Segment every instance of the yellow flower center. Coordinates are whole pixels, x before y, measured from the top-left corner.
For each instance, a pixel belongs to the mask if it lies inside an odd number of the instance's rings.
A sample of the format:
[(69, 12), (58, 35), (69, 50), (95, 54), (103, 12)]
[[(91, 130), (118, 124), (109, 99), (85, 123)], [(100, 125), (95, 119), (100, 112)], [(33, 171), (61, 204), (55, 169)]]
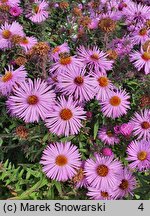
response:
[(65, 65), (67, 65), (71, 63), (72, 61), (72, 60), (71, 56), (67, 56), (69, 57), (61, 58), (60, 59), (60, 64)]
[(67, 164), (68, 163), (68, 159), (63, 155), (59, 155), (57, 156), (55, 161), (56, 165), (61, 166), (63, 166)]
[(108, 78), (106, 77), (100, 77), (99, 79), (98, 77), (99, 86), (104, 87), (108, 86), (109, 82)]
[(144, 129), (149, 129), (150, 127), (150, 123), (145, 121), (143, 123), (142, 121), (141, 127)]
[(56, 53), (60, 51), (60, 49), (58, 45), (57, 47), (55, 47), (52, 51), (52, 53)]
[(119, 186), (120, 189), (124, 190), (128, 188), (129, 184), (127, 180), (125, 179), (124, 178)]
[(96, 53), (94, 53), (90, 56), (92, 60), (99, 60), (99, 55)]
[(26, 45), (27, 44), (29, 43), (28, 39), (25, 37), (23, 37), (21, 41), (21, 43)]
[(74, 83), (78, 85), (82, 85), (84, 81), (84, 79), (80, 76), (79, 76), (74, 79)]
[(147, 34), (147, 29), (146, 28), (142, 28), (139, 32), (139, 35), (144, 36)]
[(60, 115), (61, 119), (66, 120), (64, 121), (71, 119), (73, 115), (71, 110), (66, 108), (64, 109), (62, 109), (60, 113)]
[(2, 76), (1, 79), (3, 82), (7, 82), (12, 79), (13, 75), (12, 72), (8, 71), (5, 73), (6, 74)]
[(27, 100), (27, 101), (29, 105), (33, 105), (37, 104), (39, 100), (37, 96), (36, 95), (32, 95), (28, 97)]
[(2, 33), (2, 37), (5, 39), (9, 39), (11, 36), (11, 32), (8, 30), (4, 30)]
[(149, 52), (145, 52), (142, 54), (142, 58), (146, 61), (149, 61), (150, 59), (150, 53)]
[(145, 161), (143, 160), (147, 159), (147, 152), (143, 151), (142, 151), (138, 153), (137, 158), (141, 161)]
[(34, 13), (38, 14), (36, 13), (38, 13), (40, 9), (38, 5), (35, 5), (33, 8)]
[(121, 102), (121, 99), (117, 96), (113, 96), (112, 98), (111, 96), (110, 103), (112, 106), (119, 106)]
[(106, 165), (102, 164), (103, 165), (99, 165), (96, 170), (98, 175), (102, 177), (108, 176), (107, 175), (109, 171), (108, 167)]

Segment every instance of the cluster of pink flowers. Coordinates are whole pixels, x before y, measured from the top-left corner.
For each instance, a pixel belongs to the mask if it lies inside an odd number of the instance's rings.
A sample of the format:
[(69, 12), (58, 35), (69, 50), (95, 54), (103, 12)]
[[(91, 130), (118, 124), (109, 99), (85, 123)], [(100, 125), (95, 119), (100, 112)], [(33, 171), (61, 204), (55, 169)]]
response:
[[(102, 50), (98, 45), (90, 46), (78, 46), (72, 56), (71, 49), (66, 41), (64, 43), (52, 48), (48, 56), (48, 61), (50, 65), (47, 79), (37, 78), (31, 79), (25, 66), (21, 66), (15, 69), (13, 66), (8, 65), (0, 76), (0, 95), (6, 97), (6, 104), (7, 110), (11, 117), (20, 119), (26, 123), (37, 123), (43, 121), (49, 132), (56, 135), (60, 138), (79, 134), (88, 120), (86, 105), (92, 100), (98, 102), (99, 108), (98, 112), (104, 118), (110, 120), (117, 120), (125, 116), (131, 108), (131, 96), (126, 89), (117, 86), (109, 76), (115, 65), (115, 59), (110, 59), (107, 50)], [(122, 124), (113, 125), (101, 125), (98, 130), (97, 139), (103, 143), (103, 148), (85, 161), (81, 160), (81, 155), (77, 146), (70, 142), (62, 142), (50, 143), (44, 151), (40, 162), (47, 177), (59, 181), (73, 180), (80, 171), (80, 177), (79, 181), (75, 181), (77, 188), (84, 187), (88, 190), (87, 195), (92, 199), (121, 199), (129, 194), (133, 195), (133, 191), (136, 187), (136, 180), (133, 172), (138, 171), (142, 172), (150, 168), (150, 110), (147, 108), (134, 113), (132, 117)], [(150, 19), (150, 7), (135, 3), (130, 0), (121, 0), (107, 1), (103, 0), (99, 6), (99, 11), (105, 6), (108, 12), (100, 14), (91, 7), (93, 0), (88, 5), (91, 17), (91, 22), (88, 27), (91, 31), (97, 29), (100, 21), (110, 19), (115, 22), (124, 19), (130, 35), (112, 40), (108, 47), (114, 50), (121, 59), (128, 55), (130, 60), (138, 71), (144, 70), (145, 75), (150, 74), (150, 44), (145, 51), (143, 44), (150, 39), (150, 30), (146, 28), (146, 21)], [(17, 46), (25, 52), (31, 51), (32, 47), (38, 43), (38, 39), (32, 36), (26, 35), (24, 31), (23, 26), (16, 21), (10, 23), (7, 21), (0, 26), (0, 49), (4, 51), (7, 49), (12, 49)], [(28, 8), (25, 17), (34, 23), (40, 23), (46, 20), (49, 15), (49, 4), (44, 0), (34, 0)], [(113, 152), (114, 145), (119, 145), (122, 139), (127, 139), (132, 138), (126, 150), (128, 166), (126, 166), (119, 161)], [(10, 7), (10, 14), (15, 17), (19, 16), (24, 10), (18, 5), (22, 2), (18, 0), (11, 1), (7, 0), (5, 4)], [(12, 42), (15, 37), (21, 38), (17, 45)], [(4, 3), (0, 0), (0, 6)], [(89, 114), (89, 120), (93, 116)], [(134, 50), (138, 46), (138, 51)]]

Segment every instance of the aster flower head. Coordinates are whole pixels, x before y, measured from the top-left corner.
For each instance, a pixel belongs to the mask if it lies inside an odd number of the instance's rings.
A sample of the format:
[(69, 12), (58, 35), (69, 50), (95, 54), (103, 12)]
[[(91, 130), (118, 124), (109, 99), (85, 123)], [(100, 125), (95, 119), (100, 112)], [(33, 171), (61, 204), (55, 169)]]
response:
[(22, 8), (17, 6), (14, 6), (10, 8), (9, 12), (12, 16), (17, 17), (23, 12)]
[(52, 108), (53, 105), (55, 101), (55, 95), (53, 91), (50, 86), (48, 86), (46, 82), (41, 80), (42, 79), (35, 79), (33, 82), (30, 78), (25, 82), (19, 83), (19, 86), (14, 88), (16, 89), (13, 91), (13, 95), (9, 96), (7, 103), (8, 111), (13, 115), (24, 120), (26, 122), (37, 122), (41, 119), (44, 120)]
[(19, 5), (20, 4), (20, 0), (0, 0), (0, 6), (3, 5), (8, 5), (9, 7), (13, 7)]
[(133, 126), (134, 127), (132, 123), (128, 122), (130, 123), (123, 123), (120, 127), (120, 133), (125, 136), (130, 136), (133, 130)]
[(150, 169), (150, 142), (143, 140), (139, 141), (132, 141), (127, 148), (127, 156), (128, 154), (127, 160), (130, 162), (129, 167), (132, 169), (136, 169), (140, 171), (144, 171), (145, 170)]
[(1, 25), (0, 30), (0, 49), (10, 48), (11, 46), (11, 40), (12, 36), (16, 35), (19, 36), (23, 37), (24, 35), (23, 28), (19, 23), (15, 21), (16, 22), (11, 23), (13, 24), (9, 24), (6, 22), (5, 21), (4, 25)]
[(142, 26), (136, 30), (132, 33), (131, 38), (134, 44), (142, 44), (146, 42), (149, 38), (150, 34), (150, 29), (149, 31), (146, 27)]
[(83, 67), (83, 64), (80, 59), (75, 56), (71, 56), (69, 53), (65, 52), (66, 53), (60, 53), (60, 55), (58, 56), (60, 56), (59, 60), (52, 65), (50, 69), (50, 73), (52, 73), (56, 72), (58, 74), (64, 73), (64, 71), (69, 70), (73, 70), (71, 69), (76, 68), (80, 67), (79, 68)]
[(95, 154), (95, 158), (93, 159), (88, 159), (85, 164), (85, 173), (87, 181), (91, 187), (101, 188), (103, 190), (110, 188), (113, 188), (115, 185), (120, 183), (119, 179), (118, 181), (118, 176), (122, 168), (121, 163), (112, 156), (110, 157), (104, 157), (98, 154)]
[(82, 126), (81, 120), (87, 119), (86, 118), (86, 113), (83, 109), (83, 108), (77, 105), (77, 101), (74, 101), (72, 97), (70, 96), (69, 96), (67, 101), (63, 95), (62, 98), (61, 96), (54, 107), (53, 105), (53, 111), (50, 113), (49, 114), (47, 119), (46, 120), (46, 125), (52, 133), (59, 135), (64, 135), (66, 136), (71, 135), (78, 134), (80, 129)]
[(150, 141), (150, 111), (149, 109), (146, 109), (142, 110), (140, 112), (136, 112), (132, 118), (130, 122), (132, 123), (133, 127), (133, 133), (135, 137), (136, 135), (137, 139), (144, 139), (148, 141)]
[(89, 187), (87, 188), (88, 190), (87, 196), (91, 197), (90, 198), (90, 199), (95, 200), (111, 200), (113, 199), (111, 195), (112, 191), (110, 188), (104, 189), (100, 187), (101, 188), (93, 187)]
[(146, 75), (150, 73), (150, 54), (147, 50), (146, 52), (141, 49), (140, 53), (139, 51), (135, 51), (130, 54), (130, 58), (131, 62), (133, 62), (134, 65), (139, 72), (142, 68), (143, 68)]
[(40, 163), (41, 164), (43, 165), (43, 172), (46, 173), (46, 176), (54, 180), (61, 181), (67, 181), (67, 180), (72, 178), (76, 173), (76, 170), (79, 169), (80, 165), (81, 165), (80, 156), (79, 152), (76, 146), (72, 145), (71, 142), (61, 143), (55, 142), (57, 143), (51, 144), (43, 151), (43, 154)]
[(80, 102), (84, 101), (88, 101), (94, 98), (95, 94), (95, 88), (96, 82), (95, 78), (91, 76), (86, 74), (86, 72), (85, 68), (72, 68), (72, 70), (66, 70), (63, 74), (59, 74), (57, 78), (59, 83), (58, 85), (59, 89), (63, 92), (63, 94), (74, 96), (74, 98)]
[(136, 179), (133, 175), (131, 171), (130, 172), (128, 168), (124, 168), (121, 172), (119, 177), (121, 181), (121, 183), (114, 187), (112, 192), (111, 195), (116, 199), (125, 197), (130, 194), (131, 195), (133, 196), (133, 191), (136, 187)]
[(108, 129), (109, 128), (103, 126), (103, 127), (99, 129), (98, 133), (98, 137), (103, 143), (104, 141), (104, 144), (112, 145), (117, 144), (121, 141), (120, 140), (117, 136), (117, 135), (112, 132), (112, 130)]
[(25, 81), (25, 79), (27, 75), (27, 71), (25, 70), (24, 66), (22, 66), (15, 70), (14, 71), (13, 66), (8, 66), (8, 69), (5, 68), (5, 73), (4, 75), (0, 75), (0, 91), (2, 94), (2, 95), (6, 96), (10, 94), (17, 84), (19, 84), (19, 86), (21, 82)]
[(109, 97), (104, 101), (100, 102), (101, 107), (102, 106), (101, 110), (102, 110), (104, 116), (110, 117), (114, 119), (118, 117), (120, 117), (125, 114), (126, 114), (128, 109), (130, 109), (130, 105), (129, 107), (130, 102), (127, 100), (131, 97), (126, 92), (125, 90), (117, 89), (116, 92), (112, 91), (111, 92), (109, 95)]
[(60, 55), (59, 57), (60, 53), (65, 53), (65, 52), (69, 53), (70, 49), (67, 43), (63, 43), (63, 44), (57, 46), (52, 49), (51, 54), (51, 58), (55, 61), (59, 60), (60, 59)]
[(27, 13), (26, 16), (28, 18), (33, 22), (36, 23), (40, 23), (44, 21), (48, 18), (49, 15), (48, 10), (48, 3), (44, 0), (34, 0), (34, 2), (31, 7), (32, 7), (30, 11), (30, 12)]
[(95, 77), (96, 81), (96, 89), (95, 87), (96, 95), (96, 99), (98, 100), (102, 100), (100, 101), (106, 100), (106, 99), (109, 95), (109, 94), (114, 87), (112, 83), (109, 79), (108, 77), (107, 79), (107, 75), (104, 75), (104, 74), (100, 72), (97, 72), (92, 75)]
[(107, 70), (111, 70), (114, 61), (112, 60), (108, 60), (107, 57), (109, 55), (104, 52), (99, 50), (100, 49), (96, 46), (90, 49), (91, 48), (87, 48), (87, 50), (84, 46), (80, 46), (77, 50), (77, 55), (78, 53), (79, 58), (84, 64), (85, 65), (91, 70), (93, 70), (93, 72), (95, 72), (99, 71), (105, 74)]
[(36, 38), (32, 36), (30, 37), (25, 36), (23, 37), (22, 38), (19, 43), (19, 44), (26, 52), (32, 48), (36, 43), (37, 45), (37, 39)]

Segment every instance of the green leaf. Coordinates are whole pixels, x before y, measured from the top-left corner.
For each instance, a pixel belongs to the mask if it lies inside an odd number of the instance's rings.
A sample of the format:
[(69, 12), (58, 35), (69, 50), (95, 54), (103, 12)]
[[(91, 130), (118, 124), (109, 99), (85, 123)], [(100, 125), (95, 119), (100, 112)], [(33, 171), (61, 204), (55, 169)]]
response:
[(94, 126), (94, 138), (95, 140), (98, 132), (99, 126), (99, 122), (97, 121)]

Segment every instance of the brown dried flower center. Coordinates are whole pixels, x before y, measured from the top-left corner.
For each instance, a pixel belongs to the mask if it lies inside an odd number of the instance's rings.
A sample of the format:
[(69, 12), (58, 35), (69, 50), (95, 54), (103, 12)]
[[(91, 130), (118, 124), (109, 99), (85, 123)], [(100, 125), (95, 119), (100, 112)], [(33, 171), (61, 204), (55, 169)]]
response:
[(111, 96), (110, 103), (112, 106), (119, 106), (121, 102), (121, 99), (117, 96), (113, 96), (112, 98)]
[(9, 39), (11, 36), (11, 32), (8, 30), (4, 30), (2, 33), (2, 37), (5, 39)]
[(33, 105), (37, 104), (39, 100), (37, 96), (36, 95), (32, 95), (28, 97), (27, 100), (27, 101), (29, 105)]
[(84, 176), (84, 172), (83, 168), (80, 168), (77, 172), (77, 174), (72, 178), (74, 179), (72, 179), (74, 183), (77, 183), (83, 180)]
[(69, 55), (68, 57), (62, 58), (60, 58), (60, 64), (65, 65), (67, 65), (71, 63), (72, 61), (72, 59)]
[(142, 54), (142, 58), (146, 61), (150, 60), (150, 53), (149, 52), (145, 52)]
[(111, 130), (109, 130), (108, 129), (107, 134), (109, 137), (113, 137), (113, 134)]
[(25, 45), (29, 43), (28, 39), (25, 37), (23, 37), (21, 41), (21, 43)]
[(150, 123), (145, 121), (143, 123), (142, 121), (141, 127), (144, 129), (149, 129), (150, 127)]
[(60, 47), (59, 46), (55, 47), (52, 51), (52, 53), (56, 53), (60, 51)]
[(65, 165), (68, 163), (68, 158), (67, 160), (66, 156), (62, 155), (59, 155), (57, 156), (55, 161), (56, 165), (60, 166), (64, 166)]
[(108, 198), (109, 195), (108, 192), (101, 191), (101, 196), (105, 198)]
[(84, 79), (80, 76), (79, 76), (74, 79), (74, 83), (78, 85), (82, 85), (84, 81)]
[(137, 158), (141, 161), (145, 161), (143, 160), (147, 159), (147, 152), (143, 151), (142, 151), (138, 153)]
[(99, 60), (99, 55), (96, 53), (94, 53), (90, 56), (92, 60)]
[(124, 190), (128, 188), (129, 184), (127, 180), (125, 179), (124, 178), (119, 186), (120, 189)]
[(8, 71), (4, 74), (6, 75), (3, 75), (1, 79), (3, 82), (7, 82), (12, 79), (13, 75), (12, 76), (12, 72)]
[(147, 29), (146, 28), (142, 28), (139, 32), (139, 35), (144, 36), (147, 34)]
[(108, 167), (106, 165), (102, 164), (103, 165), (99, 165), (96, 170), (98, 175), (102, 177), (108, 176), (107, 175), (109, 171)]
[(64, 121), (71, 119), (73, 115), (71, 110), (66, 108), (64, 109), (62, 109), (60, 113), (60, 115), (61, 119), (66, 120)]
[(108, 86), (109, 82), (108, 78), (106, 77), (100, 77), (99, 79), (98, 77), (99, 86), (104, 87)]
[(100, 19), (99, 26), (103, 31), (108, 32), (114, 31), (116, 27), (116, 25), (115, 21), (114, 21), (110, 18), (105, 18), (101, 20)]

